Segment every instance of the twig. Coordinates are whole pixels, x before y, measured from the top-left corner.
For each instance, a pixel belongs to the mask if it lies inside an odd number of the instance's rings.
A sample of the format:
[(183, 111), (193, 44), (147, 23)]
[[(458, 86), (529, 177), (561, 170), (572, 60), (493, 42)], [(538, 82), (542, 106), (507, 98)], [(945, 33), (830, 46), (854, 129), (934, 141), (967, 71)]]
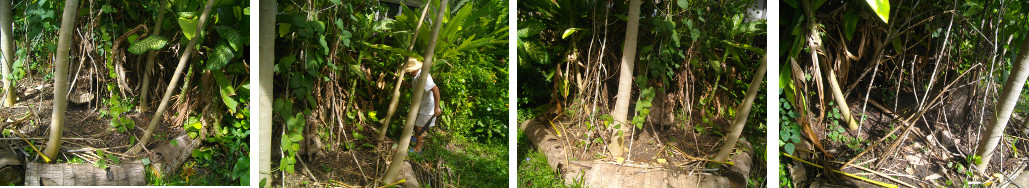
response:
[(728, 165), (735, 165), (733, 164), (735, 163), (726, 161), (727, 162), (718, 161), (709, 159), (693, 157), (686, 153), (680, 150), (674, 146), (666, 144), (667, 146), (672, 148), (682, 154), (682, 157), (684, 157), (684, 159), (690, 160), (694, 160), (707, 162), (711, 162), (723, 164)]
[[(839, 170), (833, 169), (832, 171), (849, 177), (870, 183), (884, 187), (893, 188), (897, 188), (897, 186), (896, 185), (888, 184), (876, 181), (844, 172)], [(788, 154), (784, 152), (780, 152), (781, 155), (789, 157), (793, 159), (818, 168), (824, 168), (821, 166), (813, 163), (793, 156)]]
[(311, 177), (314, 181), (315, 182), (319, 182), (319, 181), (315, 176), (309, 169), (306, 164), (303, 160), (304, 159), (297, 158), (297, 161), (300, 161), (304, 168), (303, 168), (306, 173), (311, 176)]
[[(870, 169), (860, 166), (847, 164), (843, 164), (846, 166), (849, 165), (856, 168), (873, 173), (873, 174), (878, 175), (889, 180), (893, 181), (905, 186), (914, 188), (915, 186), (909, 184), (905, 182), (898, 180), (880, 172)], [(842, 164), (843, 163), (833, 161), (835, 162), (832, 163)]]
[(407, 182), (406, 181), (406, 179), (402, 179), (396, 182), (385, 185), (378, 187), (379, 188), (384, 188), (393, 186), (403, 183)]

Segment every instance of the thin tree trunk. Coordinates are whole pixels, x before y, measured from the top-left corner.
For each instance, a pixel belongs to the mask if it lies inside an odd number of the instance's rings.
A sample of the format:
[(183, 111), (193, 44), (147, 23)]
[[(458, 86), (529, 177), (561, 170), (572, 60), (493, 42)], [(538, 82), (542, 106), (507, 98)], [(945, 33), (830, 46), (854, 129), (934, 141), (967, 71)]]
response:
[(442, 19), (445, 15), (447, 6), (449, 0), (442, 0), (440, 6), (437, 10), (437, 14), (433, 24), (432, 33), (429, 39), (428, 45), (423, 53), (424, 61), (421, 69), (423, 74), (416, 78), (416, 83), (413, 88), (414, 93), (406, 120), (404, 129), (401, 133), (400, 142), (393, 154), (392, 160), (383, 177), (382, 182), (386, 184), (392, 183), (397, 181), (396, 179), (407, 156), (407, 152), (410, 141), (420, 106), (420, 102), (425, 93), (424, 88), (433, 63), (434, 52), (437, 41), (440, 28), (442, 24)]
[(1023, 87), (1029, 74), (1029, 41), (1023, 43), (1021, 50), (1021, 55), (1018, 60), (1014, 63), (1013, 67), (1002, 90), (994, 117), (987, 128), (986, 135), (982, 136), (976, 149), (975, 156), (981, 156), (981, 163), (976, 165), (977, 169), (981, 172), (985, 171), (994, 152), (1004, 134), (1004, 131), (1014, 108), (1017, 103)]
[[(825, 61), (820, 63), (817, 52), (822, 51), (822, 46), (823, 42), (820, 37), (817, 27), (817, 22), (813, 19), (808, 19), (809, 35), (808, 40), (808, 44), (811, 48), (811, 56), (813, 65), (820, 67), (827, 80), (831, 94), (835, 100), (842, 116), (843, 120), (848, 123), (849, 130), (857, 130), (859, 126), (852, 116), (846, 99), (841, 90), (834, 71), (831, 68)], [(807, 18), (813, 18), (813, 15), (810, 2), (806, 1), (801, 1), (802, 5), (805, 9), (805, 14)]]
[(761, 82), (765, 77), (766, 70), (766, 63), (767, 55), (761, 62), (757, 71), (754, 76), (747, 93), (730, 128), (730, 133), (726, 135), (725, 142), (713, 160), (724, 162), (728, 160), (729, 155), (738, 141), (748, 117), (757, 94), (760, 88)]
[(258, 149), (258, 161), (260, 161), (259, 174), (259, 181), (266, 181), (265, 185), (270, 186), (272, 172), (270, 163), (271, 157), (272, 120), (273, 80), (274, 75), (272, 68), (274, 65), (275, 21), (275, 16), (277, 7), (275, 0), (261, 0), (259, 8), (259, 18), (260, 28), (259, 33), (260, 51), (259, 55), (261, 60), (256, 72), (256, 78), (251, 77), (251, 80), (259, 80), (259, 83), (255, 90), (257, 97), (253, 98), (255, 105), (252, 111), (257, 113), (251, 118), (256, 118), (256, 126), (260, 128), (257, 133), (257, 138), (260, 138), (262, 143)]
[(208, 0), (198, 22), (195, 32), (198, 36), (189, 41), (179, 60), (176, 70), (169, 85), (167, 87), (157, 111), (155, 111), (154, 115), (151, 119), (144, 134), (140, 139), (138, 143), (127, 152), (131, 154), (136, 154), (144, 147), (145, 147), (151, 137), (154, 130), (168, 106), (170, 98), (183, 74), (183, 71), (191, 54), (194, 49), (194, 47), (200, 38), (199, 36), (203, 31), (204, 26), (214, 2), (214, 0)]
[[(151, 73), (153, 68), (154, 60), (159, 50), (156, 50), (148, 52), (146, 68), (145, 67), (144, 74), (142, 84), (139, 108), (140, 112), (145, 112), (149, 110), (148, 102), (148, 98), (150, 86), (150, 81)], [(163, 0), (160, 4), (156, 22), (155, 21), (153, 36), (160, 36), (162, 29), (162, 25), (164, 17), (165, 9), (168, 3), (168, 0)]]
[[(393, 95), (387, 112), (387, 116), (380, 123), (382, 124), (379, 130), (378, 140), (381, 144), (385, 137), (386, 131), (389, 127), (390, 122), (392, 117), (394, 113), (399, 100), (400, 90), (401, 84), (403, 81), (403, 70), (404, 70), (403, 66), (399, 66), (396, 74), (398, 77), (392, 95)], [(421, 27), (423, 23), (425, 17), (428, 11), (429, 3), (425, 3), (422, 9), (423, 9), (414, 33), (409, 41), (408, 50), (413, 50), (416, 40), (419, 35)], [(404, 57), (401, 61), (406, 62), (407, 57)]]
[(11, 0), (2, 0), (0, 3), (0, 49), (2, 49), (2, 68), (3, 87), (4, 93), (2, 105), (5, 107), (13, 106), (16, 100), (16, 95), (14, 89), (14, 85), (11, 80), (12, 66), (15, 58), (13, 54), (12, 25), (11, 8), (12, 4)]
[(45, 157), (50, 158), (54, 158), (58, 153), (62, 142), (63, 126), (65, 122), (65, 112), (67, 108), (67, 97), (69, 84), (68, 81), (68, 60), (72, 41), (71, 34), (74, 28), (78, 7), (78, 0), (66, 0), (64, 8), (59, 35), (54, 74), (54, 96), (52, 104), (53, 107), (50, 128), (50, 135), (44, 153)]
[[(610, 143), (608, 147), (613, 156), (618, 157), (623, 155), (624, 138), (623, 134), (628, 134), (631, 126), (627, 121), (627, 117), (632, 91), (632, 81), (634, 77), (633, 72), (637, 44), (640, 8), (640, 0), (630, 0), (626, 34), (622, 52), (622, 56), (620, 66), (619, 83), (616, 98), (615, 106), (611, 114), (614, 120), (614, 125), (620, 125), (619, 129), (613, 130), (615, 134), (615, 138)], [(616, 134), (620, 131), (622, 134)]]

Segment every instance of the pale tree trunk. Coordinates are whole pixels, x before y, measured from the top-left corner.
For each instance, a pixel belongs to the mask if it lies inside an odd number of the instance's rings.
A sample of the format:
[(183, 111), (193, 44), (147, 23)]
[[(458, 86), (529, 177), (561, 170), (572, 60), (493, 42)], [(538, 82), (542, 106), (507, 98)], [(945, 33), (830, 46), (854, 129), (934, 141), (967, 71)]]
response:
[(442, 0), (440, 6), (437, 10), (436, 18), (433, 22), (432, 34), (431, 34), (427, 45), (423, 53), (424, 61), (421, 70), (426, 74), (421, 74), (416, 78), (416, 82), (413, 88), (414, 94), (411, 100), (411, 104), (407, 115), (404, 129), (401, 133), (399, 144), (393, 153), (393, 157), (383, 177), (382, 182), (386, 184), (394, 183), (399, 173), (407, 155), (408, 148), (420, 106), (420, 102), (425, 93), (424, 88), (433, 63), (434, 52), (440, 28), (442, 24), (442, 19), (445, 15), (447, 5), (449, 0)]
[(1017, 61), (1013, 63), (1013, 67), (1000, 95), (999, 102), (994, 113), (995, 115), (988, 125), (986, 135), (982, 136), (976, 149), (975, 156), (981, 156), (981, 163), (976, 165), (977, 169), (981, 172), (985, 172), (991, 158), (1002, 137), (1004, 136), (1004, 131), (1014, 108), (1017, 103), (1023, 87), (1029, 74), (1029, 40), (1022, 43), (1021, 51), (1021, 55)]
[(762, 59), (760, 64), (749, 87), (748, 91), (738, 110), (730, 128), (730, 133), (726, 135), (724, 143), (714, 159), (716, 161), (724, 162), (728, 161), (729, 154), (730, 154), (737, 142), (741, 134), (749, 116), (750, 111), (759, 89), (760, 89), (761, 81), (765, 78), (766, 68), (766, 61), (767, 57)]
[[(389, 127), (390, 122), (392, 117), (394, 113), (399, 100), (400, 90), (401, 84), (403, 81), (404, 66), (399, 66), (396, 74), (398, 78), (392, 93), (393, 95), (390, 104), (388, 108), (387, 115), (380, 123), (382, 124), (379, 130), (378, 140), (381, 144), (385, 137), (386, 131)], [(422, 9), (423, 9), (414, 33), (409, 41), (408, 50), (413, 50), (415, 43), (420, 31), (424, 18), (428, 12), (428, 8), (430, 3), (426, 2)], [(405, 62), (407, 57), (403, 57), (401, 65)]]
[[(159, 50), (156, 50), (148, 52), (147, 59), (146, 67), (144, 71), (144, 75), (142, 83), (140, 100), (139, 109), (141, 112), (145, 112), (149, 110), (148, 102), (148, 98), (150, 86), (150, 80), (151, 74), (153, 67), (154, 61)], [(160, 4), (159, 9), (152, 36), (160, 36), (162, 29), (161, 30), (164, 17), (165, 8), (168, 4), (168, 0), (163, 0)]]
[(44, 153), (45, 157), (54, 158), (58, 153), (62, 142), (63, 126), (65, 122), (65, 112), (67, 108), (68, 80), (68, 60), (72, 41), (71, 34), (74, 28), (78, 7), (78, 0), (67, 0), (65, 3), (59, 34), (57, 53), (54, 66), (55, 69), (53, 74), (54, 78), (53, 105), (49, 136)]
[(166, 89), (159, 106), (158, 107), (150, 121), (143, 136), (138, 140), (140, 141), (127, 152), (131, 154), (136, 154), (145, 147), (151, 137), (154, 130), (168, 106), (170, 98), (183, 74), (183, 71), (191, 54), (194, 49), (194, 47), (200, 38), (199, 35), (202, 34), (205, 23), (213, 6), (214, 0), (208, 0), (197, 24), (196, 30), (195, 32), (198, 36), (189, 41), (179, 60), (178, 64), (174, 73), (172, 79)]
[[(620, 66), (619, 82), (615, 105), (611, 113), (614, 120), (614, 125), (620, 125), (620, 128), (613, 131), (615, 138), (607, 147), (614, 157), (619, 157), (623, 155), (624, 138), (624, 134), (629, 134), (630, 127), (632, 127), (627, 120), (627, 116), (629, 108), (632, 91), (632, 81), (634, 77), (633, 72), (636, 50), (638, 34), (640, 7), (640, 0), (630, 0), (626, 34), (622, 52), (622, 56)], [(619, 130), (623, 134), (618, 134)], [(613, 126), (609, 128), (613, 130)]]
[(2, 104), (2, 106), (7, 107), (13, 106), (16, 100), (16, 95), (14, 89), (14, 85), (10, 79), (12, 79), (12, 66), (15, 58), (13, 53), (12, 26), (11, 8), (12, 4), (11, 0), (2, 0), (0, 3), (0, 49), (2, 49), (2, 68), (3, 88), (4, 94)]
[(259, 181), (266, 181), (266, 185), (270, 186), (271, 176), (271, 167), (270, 163), (271, 159), (272, 122), (273, 78), (274, 77), (273, 70), (275, 55), (274, 45), (275, 41), (275, 28), (276, 0), (261, 0), (259, 8), (259, 21), (260, 25), (259, 32), (259, 44), (260, 51), (259, 55), (260, 65), (256, 67), (256, 74), (252, 74), (251, 80), (258, 80), (259, 83), (254, 92), (258, 95), (253, 99), (255, 106), (252, 106), (251, 111), (257, 113), (252, 118), (259, 129), (257, 133), (257, 138), (262, 142), (258, 149), (258, 160), (260, 164), (259, 171)]

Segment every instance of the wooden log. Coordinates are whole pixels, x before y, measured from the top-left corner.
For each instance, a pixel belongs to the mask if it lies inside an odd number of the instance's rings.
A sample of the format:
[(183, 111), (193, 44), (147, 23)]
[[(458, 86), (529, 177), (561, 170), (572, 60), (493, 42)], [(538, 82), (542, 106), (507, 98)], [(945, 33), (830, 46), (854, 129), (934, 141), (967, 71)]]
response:
[(150, 150), (151, 151), (149, 155), (150, 160), (155, 162), (153, 165), (156, 169), (160, 169), (160, 171), (155, 170), (155, 173), (173, 174), (186, 160), (190, 158), (193, 150), (200, 146), (200, 139), (189, 138), (188, 134), (182, 134), (172, 139), (166, 144)]
[[(112, 164), (106, 169), (97, 168), (91, 164), (77, 164), (63, 163), (57, 164), (35, 163), (29, 163), (24, 171), (25, 185), (34, 186), (87, 186), (118, 185), (122, 186), (131, 185), (146, 185), (146, 178), (144, 165), (137, 159), (118, 164)], [(169, 174), (174, 174), (184, 162), (190, 158), (193, 150), (199, 147), (200, 143), (198, 139), (189, 138), (188, 134), (183, 134), (174, 138), (166, 144), (153, 149), (148, 156), (152, 162), (151, 167), (156, 175)], [(0, 151), (0, 175), (4, 174), (7, 167), (2, 165), (9, 163)], [(10, 168), (20, 170), (13, 164)]]
[(105, 169), (98, 168), (90, 164), (75, 164), (67, 163), (51, 164), (31, 162), (27, 164), (25, 179), (25, 184), (29, 186), (135, 186), (147, 185), (144, 172), (144, 167), (141, 163), (133, 161), (110, 166)]

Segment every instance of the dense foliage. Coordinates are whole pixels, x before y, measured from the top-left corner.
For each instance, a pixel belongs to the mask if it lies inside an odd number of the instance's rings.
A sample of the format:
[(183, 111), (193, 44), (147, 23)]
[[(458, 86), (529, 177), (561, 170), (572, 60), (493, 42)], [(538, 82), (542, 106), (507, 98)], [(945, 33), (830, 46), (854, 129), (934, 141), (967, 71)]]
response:
[[(795, 146), (812, 139), (819, 140), (828, 149), (839, 151), (837, 160), (856, 160), (863, 151), (891, 150), (890, 143), (903, 141), (911, 136), (905, 131), (883, 135), (877, 131), (910, 130), (904, 127), (928, 126), (933, 130), (953, 130), (956, 134), (981, 128), (992, 119), (997, 96), (1019, 54), (1019, 46), (1025, 42), (1029, 21), (1026, 15), (1029, 4), (1023, 1), (894, 1), (878, 0), (858, 1), (784, 0), (781, 4), (780, 68), (780, 151), (791, 155), (799, 153)], [(947, 186), (966, 185), (981, 178), (972, 173), (943, 176)], [(800, 163), (790, 158), (780, 157), (780, 180), (792, 181), (791, 164), (799, 168)], [(846, 106), (851, 106), (854, 117), (864, 127), (857, 132), (844, 130)], [(872, 117), (879, 113), (903, 116), (880, 127), (879, 123), (871, 123)], [(828, 82), (836, 82), (849, 104), (840, 104), (831, 93)], [(968, 162), (944, 161), (951, 167), (964, 169)], [(824, 137), (803, 133), (805, 129), (824, 130)], [(799, 186), (804, 181), (779, 184), (785, 187)], [(1026, 101), (1020, 101), (1016, 109), (1025, 109)], [(979, 157), (966, 153), (969, 162)], [(883, 107), (875, 108), (872, 103), (877, 101)], [(868, 140), (857, 135), (871, 134)], [(1011, 142), (1011, 148), (1018, 152), (1015, 143)], [(975, 130), (968, 135), (981, 134)], [(830, 74), (835, 74), (836, 78), (828, 78)], [(869, 168), (878, 169), (874, 163)], [(913, 119), (907, 117), (919, 115)]]
[[(249, 1), (216, 1), (209, 20), (202, 33), (195, 33), (198, 18), (206, 0), (169, 0), (166, 7), (160, 7), (161, 1), (87, 1), (81, 2), (73, 38), (70, 74), (84, 79), (75, 79), (71, 87), (88, 92), (97, 98), (88, 106), (100, 109), (102, 118), (110, 118), (110, 130), (125, 134), (130, 130), (140, 128), (127, 115), (141, 112), (134, 110), (140, 102), (138, 96), (145, 92), (150, 94), (150, 106), (160, 99), (184, 46), (191, 38), (202, 37), (197, 47), (199, 54), (189, 59), (185, 84), (180, 86), (169, 114), (170, 124), (180, 130), (185, 130), (190, 136), (203, 138), (202, 145), (193, 152), (193, 160), (182, 170), (192, 172), (194, 167), (209, 169), (208, 176), (190, 181), (173, 181), (149, 177), (151, 184), (174, 185), (204, 184), (209, 185), (249, 185), (249, 175), (249, 92), (249, 85), (247, 67), (249, 50)], [(17, 83), (42, 77), (48, 83), (53, 77), (52, 55), (56, 52), (57, 34), (63, 1), (39, 0), (35, 1), (17, 1), (13, 7), (16, 59), (13, 65), (12, 80), (19, 88), (36, 87)], [(155, 70), (145, 70), (147, 52), (157, 52)], [(160, 28), (154, 28), (160, 9), (164, 9), (164, 19)], [(150, 91), (139, 89), (144, 77), (149, 77)], [(151, 35), (155, 29), (163, 29), (161, 36)], [(135, 144), (137, 138), (131, 135), (130, 141), (129, 145)], [(163, 135), (160, 137), (173, 137), (177, 135)], [(71, 162), (82, 160), (74, 157)], [(144, 157), (144, 164), (151, 161)]]
[[(428, 44), (431, 23), (435, 14), (427, 14), (420, 32), (414, 33), (422, 7), (407, 6), (370, 0), (345, 1), (312, 1), (301, 4), (280, 1), (278, 5), (276, 46), (274, 114), (283, 134), (279, 146), (285, 153), (278, 162), (280, 169), (294, 174), (297, 154), (336, 147), (348, 150), (370, 148), (373, 140), (364, 130), (371, 129), (378, 131), (374, 125), (384, 118), (397, 76), (395, 71), (402, 66), (406, 56), (421, 59), (421, 50)], [(440, 91), (443, 114), (436, 123), (450, 135), (493, 147), (506, 145), (507, 135), (507, 32), (506, 1), (464, 0), (452, 3), (446, 10), (435, 51), (435, 62), (431, 74)], [(398, 109), (386, 131), (394, 139), (402, 129), (412, 91), (405, 87), (401, 92)], [(413, 35), (418, 35), (413, 52), (407, 49), (408, 42)], [(430, 12), (434, 12), (439, 2), (430, 0)], [(345, 143), (339, 143), (341, 137), (345, 137)], [(329, 144), (317, 145), (323, 140)]]
[[(766, 32), (765, 20), (760, 19), (760, 1), (642, 1), (635, 63), (630, 112), (629, 122), (639, 129), (646, 124), (675, 127), (683, 131), (720, 136), (727, 134), (725, 128), (718, 123), (734, 118), (764, 54)], [(548, 120), (561, 117), (590, 122), (609, 121), (616, 94), (622, 47), (625, 39), (628, 1), (524, 0), (518, 2), (518, 95), (519, 121), (540, 117)], [(742, 135), (756, 147), (756, 156), (764, 156), (765, 91), (762, 86)], [(618, 128), (619, 124), (606, 124)]]

